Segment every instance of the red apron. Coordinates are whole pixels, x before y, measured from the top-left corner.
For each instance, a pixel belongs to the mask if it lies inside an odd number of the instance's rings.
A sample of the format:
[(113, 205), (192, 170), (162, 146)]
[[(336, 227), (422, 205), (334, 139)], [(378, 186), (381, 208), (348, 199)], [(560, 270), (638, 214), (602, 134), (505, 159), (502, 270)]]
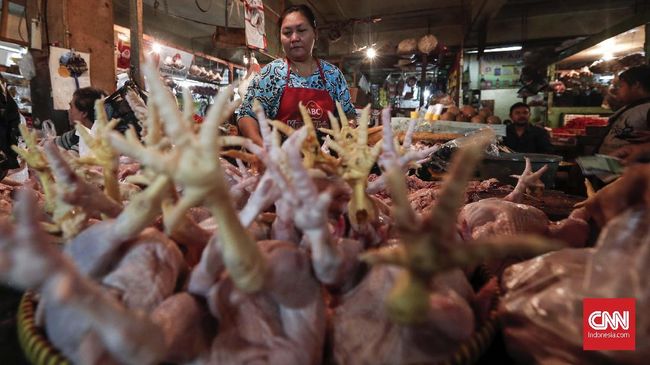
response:
[[(315, 128), (330, 128), (329, 119), (327, 113), (329, 111), (334, 113), (335, 109), (335, 103), (327, 90), (323, 90), (310, 88), (296, 88), (291, 86), (290, 75), (290, 64), (287, 59), (287, 80), (280, 102), (277, 114), (275, 119), (282, 121), (295, 129), (299, 128), (304, 124), (300, 112), (298, 105), (300, 101), (306, 108), (313, 121)], [(320, 76), (326, 85), (326, 81), (321, 66), (320, 61), (316, 59), (317, 64)]]

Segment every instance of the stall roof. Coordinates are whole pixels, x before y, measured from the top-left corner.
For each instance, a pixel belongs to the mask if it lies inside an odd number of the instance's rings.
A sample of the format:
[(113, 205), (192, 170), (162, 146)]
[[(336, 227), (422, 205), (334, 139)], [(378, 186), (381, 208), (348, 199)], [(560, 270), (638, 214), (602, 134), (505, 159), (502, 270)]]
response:
[[(395, 52), (396, 46), (401, 40), (411, 37), (418, 38), (428, 33), (436, 35), (440, 44), (447, 46), (451, 53), (462, 45), (469, 47), (512, 44), (534, 47), (540, 42), (555, 42), (549, 46), (555, 46), (566, 40), (578, 37), (589, 37), (618, 22), (650, 12), (650, 2), (634, 0), (421, 0), (386, 1), (366, 0), (345, 1), (341, 0), (265, 0), (269, 40), (274, 45), (269, 54), (280, 56), (277, 28), (270, 27), (277, 21), (282, 5), (305, 3), (315, 10), (320, 32), (319, 56), (335, 59), (363, 59), (363, 52), (354, 52), (369, 44), (376, 43), (380, 55), (389, 58), (375, 63), (359, 63), (361, 70), (389, 72), (397, 62)], [(241, 2), (208, 0), (197, 2), (193, 0), (160, 1), (144, 0), (144, 27), (146, 32), (160, 39), (232, 61), (242, 58), (243, 49), (224, 49), (216, 47), (210, 40), (216, 25), (225, 25), (227, 7), (229, 26), (241, 26)], [(128, 27), (128, 0), (114, 0), (115, 22)], [(443, 62), (453, 62), (454, 57), (444, 57)]]
[(556, 68), (560, 70), (569, 69), (575, 69), (587, 66), (598, 60), (606, 60), (634, 53), (640, 53), (644, 51), (645, 33), (645, 25), (642, 25), (603, 41), (598, 44), (573, 55), (557, 63)]

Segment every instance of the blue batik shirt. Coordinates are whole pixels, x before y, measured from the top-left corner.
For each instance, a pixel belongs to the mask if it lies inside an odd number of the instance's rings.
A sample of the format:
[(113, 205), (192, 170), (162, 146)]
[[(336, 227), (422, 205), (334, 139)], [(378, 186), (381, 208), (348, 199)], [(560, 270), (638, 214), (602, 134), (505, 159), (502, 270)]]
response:
[[(286, 84), (287, 69), (288, 65), (285, 59), (277, 59), (263, 67), (260, 74), (254, 77), (249, 86), (241, 105), (236, 112), (238, 119), (244, 116), (249, 116), (257, 119), (252, 110), (253, 99), (259, 100), (263, 107), (267, 117), (272, 119), (276, 117), (280, 105), (280, 101)], [(327, 90), (333, 100), (341, 103), (345, 114), (355, 116), (355, 109), (351, 102), (349, 91), (343, 74), (337, 67), (325, 61), (319, 59), (325, 79), (325, 85), (317, 68), (309, 77), (304, 78), (292, 72), (290, 75), (291, 87), (300, 87)]]

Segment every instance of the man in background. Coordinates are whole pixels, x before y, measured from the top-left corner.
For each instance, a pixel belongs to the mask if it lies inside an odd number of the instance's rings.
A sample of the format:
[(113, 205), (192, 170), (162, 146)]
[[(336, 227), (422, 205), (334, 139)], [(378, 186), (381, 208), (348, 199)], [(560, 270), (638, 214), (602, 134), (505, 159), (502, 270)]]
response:
[(506, 127), (506, 136), (504, 139), (504, 144), (515, 152), (526, 153), (537, 153), (548, 154), (552, 153), (552, 146), (550, 142), (550, 137), (547, 131), (540, 127), (532, 125), (529, 121), (530, 115), (530, 108), (526, 103), (518, 102), (511, 106), (509, 115), (512, 122)]
[(20, 116), (16, 102), (10, 94), (4, 82), (0, 79), (0, 174), (3, 178), (8, 170), (18, 168), (19, 164), (17, 159), (17, 155), (10, 147), (18, 143)]
[(650, 66), (644, 65), (630, 68), (620, 74), (613, 90), (613, 96), (617, 102), (624, 106), (618, 110), (609, 120), (609, 131), (598, 150), (602, 154), (618, 154), (616, 150), (636, 144), (650, 142)]

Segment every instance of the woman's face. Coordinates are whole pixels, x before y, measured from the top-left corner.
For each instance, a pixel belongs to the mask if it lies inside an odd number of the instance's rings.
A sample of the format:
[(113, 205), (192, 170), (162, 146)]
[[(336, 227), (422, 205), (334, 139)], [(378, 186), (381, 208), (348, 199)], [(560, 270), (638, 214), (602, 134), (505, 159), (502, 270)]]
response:
[(290, 60), (299, 62), (307, 60), (311, 56), (316, 37), (315, 30), (310, 24), (308, 20), (299, 12), (291, 12), (284, 19), (281, 26), (281, 42), (285, 53)]

